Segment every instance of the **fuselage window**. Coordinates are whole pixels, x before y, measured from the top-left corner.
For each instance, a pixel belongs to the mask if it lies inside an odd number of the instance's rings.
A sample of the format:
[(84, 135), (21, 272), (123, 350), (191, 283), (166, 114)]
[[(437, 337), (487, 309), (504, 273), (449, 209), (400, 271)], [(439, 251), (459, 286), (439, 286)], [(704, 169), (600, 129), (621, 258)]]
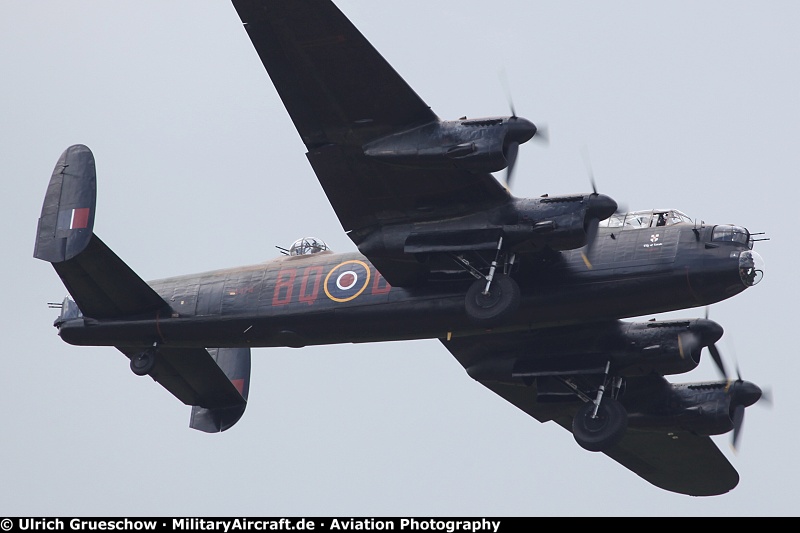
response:
[(634, 228), (645, 228), (650, 226), (651, 212), (646, 213), (629, 213), (625, 218), (624, 226)]
[(746, 245), (748, 244), (749, 234), (746, 229), (738, 226), (730, 225), (721, 225), (715, 227), (712, 234), (712, 242), (734, 242)]
[(641, 211), (615, 214), (600, 223), (600, 227), (617, 228), (625, 229), (630, 228), (642, 228), (674, 225), (681, 223), (692, 223), (692, 221), (688, 216), (677, 210), (669, 210), (667, 211)]
[(693, 223), (692, 219), (686, 215), (678, 211), (672, 211), (670, 214), (670, 219), (668, 220), (668, 224), (689, 223)]
[(603, 221), (601, 221), (600, 226), (603, 227), (617, 228), (622, 227), (624, 223), (625, 215), (621, 214), (619, 215), (613, 215), (607, 219)]

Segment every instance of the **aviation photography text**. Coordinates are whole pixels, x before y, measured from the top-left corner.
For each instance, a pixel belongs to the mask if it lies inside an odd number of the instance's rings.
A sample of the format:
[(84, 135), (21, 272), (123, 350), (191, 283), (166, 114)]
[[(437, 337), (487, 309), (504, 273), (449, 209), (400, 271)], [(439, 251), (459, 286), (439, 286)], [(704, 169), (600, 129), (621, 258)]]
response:
[(450, 533), (465, 532), (487, 532), (496, 533), (500, 531), (503, 520), (480, 518), (461, 519), (453, 518), (441, 519), (425, 518), (270, 518), (140, 518), (5, 518), (0, 521), (0, 532), (32, 531), (204, 531), (226, 533), (241, 531), (296, 531), (300, 532), (313, 531), (409, 531)]

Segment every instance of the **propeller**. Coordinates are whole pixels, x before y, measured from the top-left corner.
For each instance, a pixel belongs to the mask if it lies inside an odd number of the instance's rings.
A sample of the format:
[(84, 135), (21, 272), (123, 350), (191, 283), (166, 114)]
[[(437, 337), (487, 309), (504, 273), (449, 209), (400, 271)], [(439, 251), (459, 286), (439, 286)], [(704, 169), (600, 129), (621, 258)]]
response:
[(504, 154), (508, 163), (506, 174), (506, 186), (510, 190), (515, 167), (519, 150), (519, 145), (528, 141), (528, 140), (541, 138), (541, 129), (526, 119), (518, 117), (514, 112), (512, 103), (512, 115), (508, 121), (509, 126), (504, 149)]
[(509, 127), (504, 147), (504, 154), (508, 164), (506, 174), (506, 187), (510, 190), (515, 167), (519, 150), (519, 145), (528, 141), (539, 137), (540, 128), (528, 120), (517, 116), (514, 111), (512, 103), (512, 115), (508, 120)]
[(518, 141), (512, 141), (508, 146), (506, 150), (506, 158), (508, 162), (508, 165), (506, 173), (506, 187), (510, 190), (515, 165), (518, 153), (519, 145)]
[(733, 408), (732, 420), (733, 424), (733, 433), (731, 445), (732, 448), (736, 453), (738, 440), (743, 424), (745, 408), (743, 405), (739, 404)]
[(728, 390), (731, 397), (730, 404), (730, 411), (733, 430), (731, 445), (732, 450), (737, 453), (737, 446), (742, 430), (744, 419), (745, 408), (750, 406), (758, 402), (765, 402), (771, 406), (772, 404), (772, 396), (770, 390), (765, 391), (753, 383), (745, 381), (742, 378), (737, 365), (737, 380), (728, 384)]
[(586, 237), (587, 243), (585, 247), (581, 252), (581, 256), (588, 269), (593, 268), (590, 258), (597, 235), (600, 220), (596, 217), (589, 218), (586, 228)]
[(537, 126), (537, 131), (532, 140), (537, 141), (546, 146), (549, 146), (550, 138), (548, 125), (545, 123), (539, 123)]
[(682, 359), (684, 359), (695, 351), (700, 344), (698, 337), (694, 334), (690, 332), (684, 332), (678, 335), (678, 343), (679, 353)]
[(730, 379), (717, 343), (724, 333), (723, 328), (717, 323), (709, 319), (709, 310), (706, 306), (705, 319), (693, 319), (688, 328), (678, 335), (678, 347), (682, 358), (696, 354), (703, 348), (707, 347), (718, 370), (726, 382), (724, 390), (729, 398), (729, 414), (733, 430), (731, 445), (733, 452), (737, 451), (737, 445), (741, 435), (743, 425), (745, 409), (759, 401), (763, 401), (771, 404), (771, 392), (763, 390), (754, 383), (742, 380), (738, 362), (735, 366), (736, 370), (736, 380)]
[(708, 346), (709, 352), (714, 362), (722, 376), (727, 380), (730, 380), (724, 365), (720, 352), (715, 343)]
[(703, 347), (711, 346), (722, 337), (724, 330), (720, 325), (706, 318), (706, 319), (694, 319), (687, 330), (682, 332), (678, 336), (678, 345), (681, 358), (692, 357), (692, 354), (698, 354)]
[(535, 125), (526, 119), (518, 117), (515, 108), (509, 87), (507, 77), (503, 69), (499, 74), (505, 90), (511, 115), (509, 119), (509, 132), (507, 136), (508, 140), (505, 145), (504, 154), (508, 163), (506, 174), (506, 188), (510, 190), (516, 162), (519, 150), (519, 145), (533, 139), (549, 145), (549, 137), (546, 125)]
[(590, 198), (586, 213), (585, 225), (586, 239), (586, 244), (584, 248), (581, 252), (581, 256), (588, 269), (592, 269), (591, 257), (592, 251), (596, 241), (600, 221), (606, 219), (617, 211), (619, 207), (617, 203), (608, 196), (598, 193), (593, 171), (589, 163), (587, 154), (584, 154), (590, 181), (593, 192)]
[[(589, 257), (593, 248), (599, 226), (599, 219), (596, 217), (590, 217), (585, 227), (587, 244), (581, 252), (581, 256), (588, 269), (592, 270), (593, 266), (589, 258)], [(584, 148), (583, 156), (591, 186), (593, 191), (593, 195), (597, 195), (597, 189), (593, 170), (588, 155), (588, 150)]]
[[(726, 389), (730, 397), (730, 415), (733, 428), (731, 447), (734, 453), (737, 453), (737, 447), (742, 431), (745, 409), (758, 402), (764, 402), (768, 405), (772, 405), (772, 395), (770, 390), (764, 390), (753, 383), (743, 380), (738, 363), (736, 363), (736, 381), (729, 378), (720, 352), (715, 342), (708, 345), (709, 351), (718, 369), (727, 381)], [(708, 308), (706, 308), (706, 318), (708, 315)]]

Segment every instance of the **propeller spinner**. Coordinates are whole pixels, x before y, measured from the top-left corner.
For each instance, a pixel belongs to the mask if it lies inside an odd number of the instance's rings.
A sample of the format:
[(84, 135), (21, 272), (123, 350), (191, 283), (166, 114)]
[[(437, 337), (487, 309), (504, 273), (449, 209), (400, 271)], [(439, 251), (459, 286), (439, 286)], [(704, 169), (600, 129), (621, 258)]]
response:
[(591, 181), (593, 192), (590, 197), (589, 204), (587, 208), (585, 217), (586, 245), (582, 251), (581, 256), (588, 269), (592, 269), (591, 256), (595, 244), (600, 222), (614, 214), (618, 208), (618, 204), (613, 199), (606, 195), (598, 193), (593, 177), (591, 177)]
[(519, 118), (516, 112), (505, 72), (504, 70), (499, 73), (505, 90), (511, 115), (509, 121), (510, 129), (506, 139), (505, 154), (508, 165), (506, 172), (506, 188), (510, 191), (516, 160), (518, 155), (519, 145), (524, 143), (533, 138), (549, 145), (549, 139), (546, 126), (541, 125), (536, 126), (528, 120)]
[(504, 153), (508, 164), (506, 172), (506, 186), (510, 191), (515, 166), (519, 150), (519, 145), (524, 143), (532, 139), (547, 140), (542, 135), (542, 130), (527, 119), (521, 118), (516, 115), (512, 105), (511, 109), (512, 115), (508, 120), (509, 129), (505, 140)]
[(764, 401), (771, 405), (771, 393), (763, 391), (759, 386), (742, 379), (738, 364), (736, 366), (736, 380), (731, 380), (728, 376), (721, 354), (715, 343), (708, 345), (709, 351), (719, 371), (728, 382), (727, 391), (730, 397), (730, 414), (733, 427), (731, 446), (733, 451), (737, 453), (737, 446), (742, 430), (744, 419), (745, 408), (750, 406), (760, 401)]

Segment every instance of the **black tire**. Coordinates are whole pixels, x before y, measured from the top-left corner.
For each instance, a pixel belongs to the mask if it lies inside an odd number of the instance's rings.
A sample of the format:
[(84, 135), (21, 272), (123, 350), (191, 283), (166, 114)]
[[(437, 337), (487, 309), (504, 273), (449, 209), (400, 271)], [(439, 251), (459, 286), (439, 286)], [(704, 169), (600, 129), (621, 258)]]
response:
[(573, 420), (573, 435), (577, 443), (583, 448), (589, 451), (598, 452), (607, 451), (618, 443), (626, 432), (628, 420), (627, 412), (620, 402), (612, 398), (604, 398), (601, 402), (596, 418), (592, 416), (595, 407), (593, 402), (585, 402), (578, 410)]
[(515, 280), (506, 275), (495, 275), (488, 294), (483, 293), (487, 282), (483, 279), (476, 280), (468, 289), (465, 301), (466, 312), (470, 319), (477, 324), (487, 326), (497, 325), (507, 318), (516, 311), (520, 304), (521, 296), (519, 287)]
[(150, 375), (156, 364), (156, 352), (152, 348), (143, 351), (130, 358), (130, 367), (134, 374), (141, 376)]

